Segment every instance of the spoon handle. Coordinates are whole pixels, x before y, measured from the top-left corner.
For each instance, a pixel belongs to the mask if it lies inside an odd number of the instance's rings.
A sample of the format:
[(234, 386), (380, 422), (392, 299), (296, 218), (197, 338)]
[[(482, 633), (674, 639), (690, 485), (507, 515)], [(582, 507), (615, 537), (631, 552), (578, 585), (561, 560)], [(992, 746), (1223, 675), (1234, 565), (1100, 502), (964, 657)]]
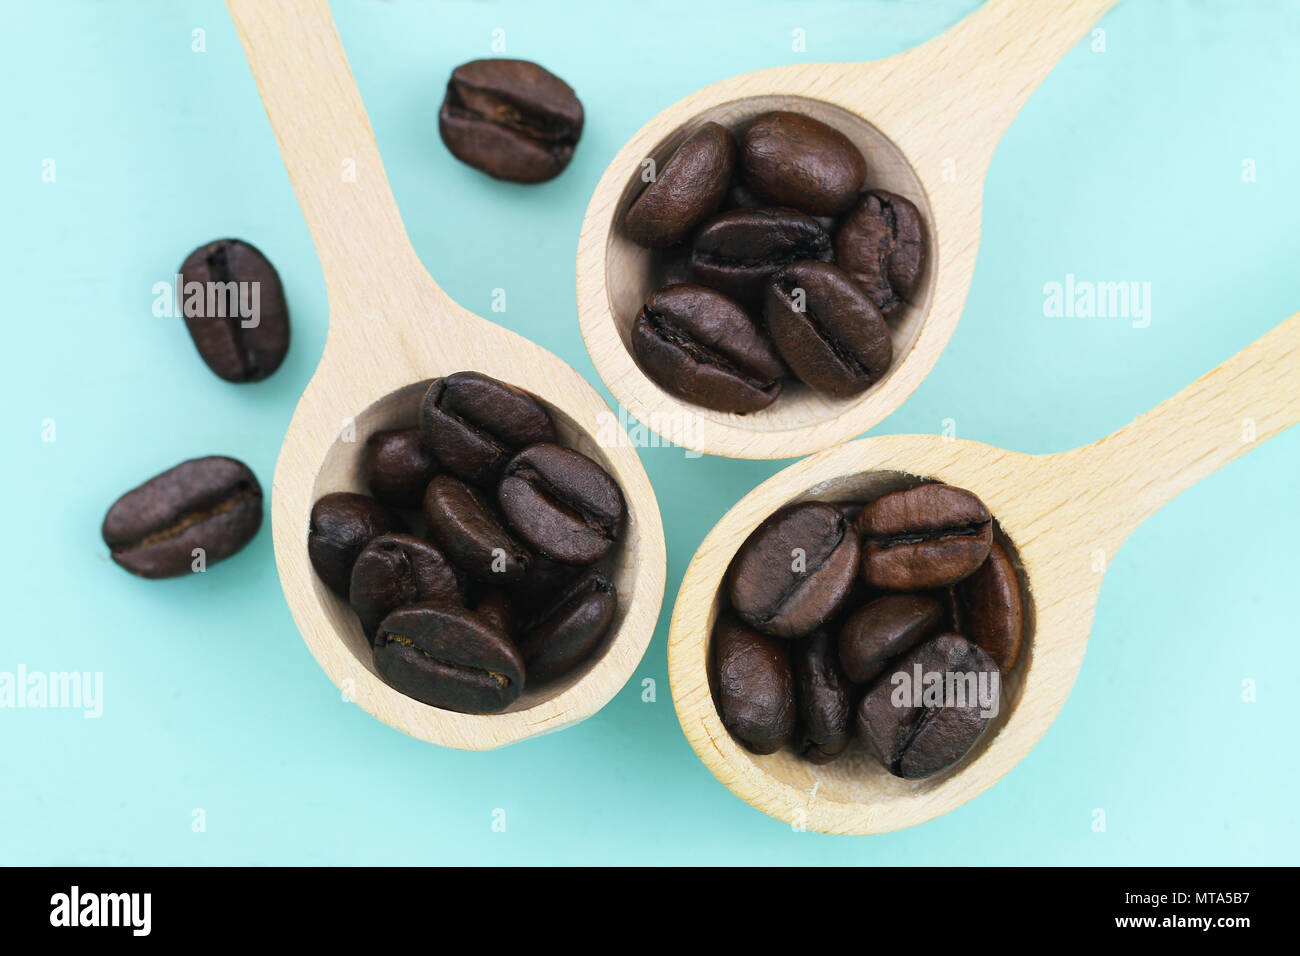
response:
[(340, 314), (357, 314), (368, 303), (384, 300), (382, 284), (416, 266), (416, 274), (423, 272), (405, 231), (367, 116), (325, 0), (226, 0), (319, 257), (335, 322)]
[(1233, 460), (1300, 421), (1300, 316), (1300, 312), (1166, 401), (1113, 434), (1093, 444), (1062, 455), (1056, 463), (1073, 478), (1072, 486), (1094, 490), (1096, 502), (1076, 502), (1081, 506), (1104, 510), (1114, 516), (1113, 526), (1121, 540), (1169, 500)]

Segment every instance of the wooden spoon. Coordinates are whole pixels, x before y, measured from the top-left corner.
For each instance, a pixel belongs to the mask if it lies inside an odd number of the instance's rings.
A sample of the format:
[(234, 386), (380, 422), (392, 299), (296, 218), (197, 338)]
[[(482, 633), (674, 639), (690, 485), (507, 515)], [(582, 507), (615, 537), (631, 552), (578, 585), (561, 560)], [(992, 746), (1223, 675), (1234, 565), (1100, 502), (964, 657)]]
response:
[[(665, 578), (665, 544), (656, 498), (639, 459), (628, 443), (595, 438), (613, 434), (618, 421), (593, 388), (563, 361), (515, 333), (475, 316), (450, 299), (429, 276), (408, 240), (362, 103), (325, 0), (229, 0), (228, 4), (320, 259), (330, 302), (329, 330), (323, 356), (299, 403), (283, 443), (274, 478), (271, 510), (276, 559), (285, 595), (304, 640), (324, 670), (347, 697), (384, 722), (422, 740), (462, 749), (487, 749), (573, 724), (597, 712), (628, 680), (650, 641), (661, 605)], [(603, 653), (559, 685), (525, 693), (506, 714), (486, 716), (464, 715), (430, 707), (392, 690), (378, 678), (356, 616), (317, 579), (305, 548), (311, 505), (330, 491), (366, 491), (362, 468), (363, 443), (374, 430), (415, 424), (419, 401), (429, 379), (463, 369), (476, 370), (526, 389), (548, 404), (564, 440), (600, 462), (621, 485), (629, 511), (614, 574), (620, 606)]]
[[(921, 823), (953, 809), (992, 786), (1028, 753), (1061, 709), (1080, 669), (1106, 565), (1131, 531), (1179, 493), (1300, 420), (1300, 313), (1134, 422), (1098, 442), (1064, 453), (1034, 456), (1005, 451), (978, 443), (918, 435), (867, 438), (834, 448), (786, 468), (753, 490), (723, 517), (700, 546), (684, 577), (671, 621), (668, 654), (671, 688), (681, 726), (695, 751), (717, 778), (744, 800), (769, 815), (807, 829), (846, 834), (882, 833)], [(720, 584), (735, 551), (762, 519), (784, 505), (801, 499), (862, 500), (916, 481), (918, 476), (942, 481), (976, 492), (999, 522), (1002, 534), (1018, 551), (1030, 623), (1022, 658), (1003, 683), (1000, 713), (975, 749), (951, 770), (927, 780), (907, 781), (889, 775), (880, 764), (859, 751), (819, 768), (787, 751), (759, 758), (740, 746), (723, 727), (712, 700), (708, 674), (712, 627), (718, 612)]]
[[(984, 177), (998, 141), (1040, 80), (1116, 0), (991, 0), (941, 36), (913, 49), (876, 62), (813, 64), (768, 69), (719, 82), (682, 99), (647, 123), (618, 153), (598, 183), (584, 218), (577, 258), (577, 299), (581, 329), (594, 366), (614, 396), (640, 422), (679, 444), (704, 453), (741, 458), (782, 458), (808, 454), (863, 433), (895, 410), (927, 375), (955, 330), (971, 281), (979, 243)], [(651, 156), (660, 170), (677, 146), (708, 120), (740, 131), (757, 115), (777, 108), (807, 113), (843, 131), (867, 156), (869, 186), (901, 194), (916, 203), (928, 226), (928, 266), (910, 306), (891, 321), (895, 354), (893, 368), (881, 382), (852, 399), (828, 399), (794, 383), (767, 410), (742, 416), (709, 410), (674, 397), (645, 375), (630, 353), (630, 330), (638, 310), (656, 286), (657, 257), (624, 237), (620, 223), (641, 188), (642, 163)]]

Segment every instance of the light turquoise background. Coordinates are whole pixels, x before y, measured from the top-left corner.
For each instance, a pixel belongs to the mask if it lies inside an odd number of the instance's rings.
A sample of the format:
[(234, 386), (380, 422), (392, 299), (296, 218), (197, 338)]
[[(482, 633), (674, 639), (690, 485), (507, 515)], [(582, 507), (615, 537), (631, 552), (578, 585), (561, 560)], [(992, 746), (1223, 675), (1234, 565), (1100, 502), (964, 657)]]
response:
[[(1, 671), (103, 671), (103, 718), (62, 710), (0, 710), (0, 861), (11, 863), (1295, 863), (1297, 858), (1296, 543), (1300, 536), (1300, 430), (1275, 439), (1185, 494), (1135, 533), (1109, 569), (1084, 668), (1065, 709), (1035, 751), (997, 786), (956, 812), (907, 832), (868, 839), (796, 833), (733, 798), (694, 757), (675, 720), (665, 671), (665, 623), (686, 564), (703, 535), (733, 502), (784, 464), (685, 458), (679, 449), (644, 449), (641, 456), (660, 495), (669, 547), (668, 591), (660, 627), (634, 679), (600, 715), (571, 730), (484, 755), (445, 751), (405, 738), (341, 699), (298, 638), (275, 575), (268, 524), (245, 552), (199, 577), (159, 583), (133, 579), (108, 561), (98, 523), (117, 494), (185, 457), (222, 452), (247, 460), (268, 487), (282, 434), (323, 347), (328, 310), (319, 266), (240, 48), (220, 3), (7, 1), (0, 12), (2, 363), (0, 414), (4, 434)], [(1300, 309), (1299, 4), (1127, 0), (1104, 20), (1105, 52), (1079, 44), (1037, 91), (999, 146), (987, 184), (982, 247), (963, 321), (931, 377), (877, 432), (937, 432), (950, 417), (960, 436), (1033, 453), (1070, 449), (1123, 425)], [(930, 38), (976, 6), (971, 0), (912, 2), (394, 2), (336, 2), (335, 13), (414, 245), (434, 276), (469, 309), (489, 314), (492, 289), (507, 289), (509, 312), (496, 317), (595, 377), (575, 324), (574, 250), (585, 203), (613, 152), (650, 116), (699, 86), (743, 71), (793, 62), (879, 58)], [(539, 60), (575, 86), (589, 123), (571, 168), (540, 188), (498, 184), (454, 161), (438, 140), (435, 114), (450, 69), (489, 52), (493, 28), (504, 28), (509, 55)], [(284, 367), (264, 384), (233, 387), (205, 371), (180, 322), (151, 316), (152, 291), (196, 244), (229, 234), (255, 241), (280, 269), (292, 307), (294, 343)], [(1070, 273), (1082, 279), (1151, 282), (1152, 323), (1043, 317), (1043, 286)], [(793, 29), (806, 30), (807, 53), (791, 52)], [(657, 701), (641, 702), (642, 679), (657, 682)], [(193, 29), (206, 30), (206, 53), (191, 52)], [(1257, 702), (1242, 702), (1244, 680), (1257, 682)], [(506, 832), (492, 832), (495, 809), (506, 810)]]

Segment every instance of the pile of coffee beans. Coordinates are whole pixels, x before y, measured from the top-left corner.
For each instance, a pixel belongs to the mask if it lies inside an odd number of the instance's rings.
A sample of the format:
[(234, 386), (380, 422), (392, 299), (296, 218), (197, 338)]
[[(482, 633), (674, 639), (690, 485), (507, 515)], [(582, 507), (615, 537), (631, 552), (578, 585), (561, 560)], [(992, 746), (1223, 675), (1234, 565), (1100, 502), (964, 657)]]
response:
[(1009, 551), (994, 536), (994, 521), (982, 502), (970, 492), (944, 484), (927, 483), (885, 494), (861, 506), (811, 501), (786, 507), (766, 519), (745, 541), (732, 561), (725, 583), (726, 604), (713, 631), (712, 684), (719, 713), (729, 732), (755, 753), (769, 754), (788, 746), (813, 763), (827, 763), (845, 752), (854, 736), (894, 775), (912, 780), (930, 776), (951, 767), (977, 742), (997, 709), (1001, 677), (1011, 672), (1020, 654), (1024, 624), (1020, 585)]
[(476, 372), (459, 372), (433, 381), (422, 399), (418, 423), (369, 436), (363, 464), (371, 495), (343, 492), (324, 495), (312, 508), (307, 547), (319, 579), (352, 606), (371, 645), (376, 672), (392, 687), (426, 704), (467, 713), (494, 713), (506, 709), (524, 690), (559, 679), (587, 660), (600, 645), (614, 618), (618, 597), (607, 568), (622, 533), (626, 507), (620, 487), (597, 462), (560, 442), (552, 416), (531, 394)]
[(869, 174), (863, 154), (842, 132), (803, 114), (782, 111), (762, 114), (745, 127), (738, 147), (729, 129), (710, 121), (691, 135), (654, 174), (623, 216), (623, 231), (633, 242), (661, 251), (660, 287), (645, 302), (630, 332), (633, 353), (647, 375), (671, 394), (707, 408), (744, 415), (770, 406), (791, 376), (826, 396), (851, 397), (879, 382), (892, 365), (893, 347), (888, 323), (917, 291), (925, 262), (926, 232), (918, 208), (906, 198), (877, 189), (863, 192)]

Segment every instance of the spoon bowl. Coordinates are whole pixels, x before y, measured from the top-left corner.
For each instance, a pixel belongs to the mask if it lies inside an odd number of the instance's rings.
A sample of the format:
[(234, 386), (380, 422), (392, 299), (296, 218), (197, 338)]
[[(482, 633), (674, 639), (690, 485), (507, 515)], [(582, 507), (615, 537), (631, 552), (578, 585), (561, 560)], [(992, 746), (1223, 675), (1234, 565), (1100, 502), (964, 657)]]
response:
[[(800, 828), (843, 834), (882, 833), (914, 825), (951, 811), (990, 787), (1028, 754), (1063, 706), (1081, 666), (1105, 568), (1128, 535), (1168, 500), (1237, 457), (1300, 420), (1300, 317), (1299, 313), (1171, 399), (1104, 440), (1065, 453), (1030, 456), (973, 442), (918, 435), (867, 438), (833, 448), (790, 466), (754, 489), (725, 515), (704, 540), (685, 573), (671, 621), (668, 654), (672, 696), (683, 731), (697, 754), (723, 784), (762, 812)], [(864, 500), (923, 479), (939, 480), (977, 494), (997, 521), (1001, 538), (1012, 545), (1029, 614), (1024, 653), (1003, 684), (999, 713), (974, 749), (949, 770), (923, 781), (895, 778), (862, 752), (817, 767), (786, 751), (759, 757), (743, 747), (723, 728), (709, 684), (712, 627), (722, 604), (722, 582), (736, 550), (763, 519), (783, 506), (800, 500)]]
[[(489, 749), (568, 726), (594, 714), (626, 683), (645, 652), (657, 620), (664, 588), (665, 546), (657, 502), (639, 458), (626, 442), (596, 440), (618, 423), (596, 391), (565, 362), (519, 335), (474, 315), (449, 298), (426, 272), (407, 237), (362, 104), (325, 0), (227, 0), (319, 256), (330, 302), (330, 324), (323, 356), (296, 409), (283, 443), (273, 482), (271, 509), (276, 561), (288, 604), (310, 651), (344, 696), (386, 723), (419, 739), (461, 749)], [(621, 486), (627, 503), (627, 522), (610, 572), (619, 594), (618, 611), (605, 642), (582, 668), (557, 682), (526, 692), (503, 714), (469, 715), (434, 708), (399, 693), (378, 678), (356, 616), (315, 576), (306, 551), (312, 503), (330, 491), (366, 491), (362, 463), (365, 438), (378, 429), (415, 425), (419, 402), (429, 380), (461, 370), (475, 370), (532, 392), (552, 413), (562, 440), (598, 461)]]
[[(585, 215), (577, 256), (578, 312), (584, 339), (598, 374), (631, 415), (666, 438), (693, 450), (727, 457), (783, 459), (819, 450), (865, 432), (895, 410), (927, 375), (955, 330), (970, 284), (977, 255), (985, 174), (1000, 136), (1043, 77), (1116, 0), (1079, 0), (1050, 4), (1019, 0), (990, 0), (959, 24), (919, 47), (876, 62), (799, 65), (769, 69), (721, 81), (684, 98), (652, 119), (619, 151), (599, 181)], [(900, 194), (915, 203), (927, 227), (927, 266), (911, 303), (890, 321), (895, 356), (889, 372), (868, 390), (851, 398), (831, 399), (795, 382), (768, 408), (745, 416), (714, 411), (671, 396), (643, 372), (631, 354), (630, 329), (639, 309), (652, 291), (663, 254), (639, 247), (624, 236), (620, 224), (642, 185), (639, 175), (647, 157), (660, 169), (678, 146), (706, 121), (718, 122), (738, 134), (754, 117), (772, 110), (789, 110), (813, 116), (844, 133), (865, 154), (869, 185)]]

